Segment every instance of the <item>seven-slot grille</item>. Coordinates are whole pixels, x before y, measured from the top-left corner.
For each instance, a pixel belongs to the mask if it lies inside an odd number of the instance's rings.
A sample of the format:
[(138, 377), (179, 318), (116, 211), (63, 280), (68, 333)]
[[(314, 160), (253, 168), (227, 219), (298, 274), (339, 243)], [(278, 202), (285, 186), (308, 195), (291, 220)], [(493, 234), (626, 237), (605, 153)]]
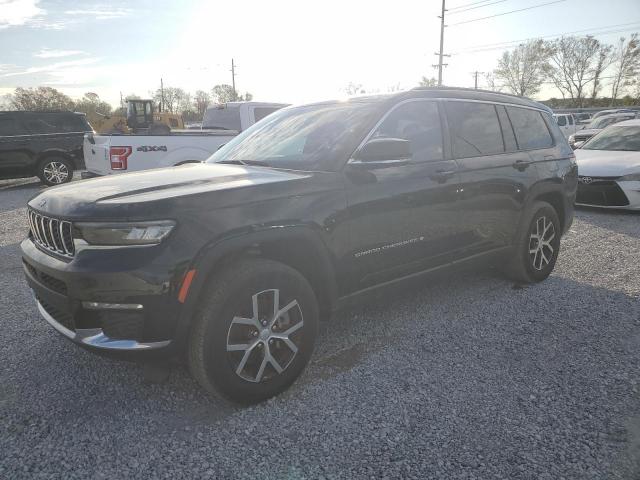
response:
[(74, 246), (72, 234), (72, 226), (71, 222), (61, 220), (39, 214), (29, 209), (28, 217), (33, 241), (42, 247), (50, 251), (66, 257), (74, 257)]

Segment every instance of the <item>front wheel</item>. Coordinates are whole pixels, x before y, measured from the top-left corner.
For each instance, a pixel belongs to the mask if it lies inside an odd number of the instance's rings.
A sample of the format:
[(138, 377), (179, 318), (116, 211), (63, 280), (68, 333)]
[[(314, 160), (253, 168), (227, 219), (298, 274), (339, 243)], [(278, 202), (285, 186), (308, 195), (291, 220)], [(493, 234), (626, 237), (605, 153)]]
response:
[(38, 176), (45, 185), (52, 186), (59, 185), (71, 181), (73, 174), (73, 165), (67, 159), (59, 157), (50, 157), (41, 162), (38, 169)]
[(514, 246), (511, 258), (507, 268), (507, 273), (513, 280), (524, 283), (532, 283), (539, 282), (547, 278), (553, 270), (558, 256), (560, 245), (561, 227), (557, 213), (551, 205), (542, 201), (537, 201), (531, 206), (527, 220), (523, 223), (524, 227), (518, 236), (517, 242)]
[(240, 403), (255, 403), (279, 394), (294, 382), (309, 361), (314, 346), (318, 323), (318, 306), (313, 290), (305, 278), (297, 271), (281, 263), (263, 259), (255, 259), (237, 264), (216, 276), (205, 291), (194, 320), (189, 343), (189, 364), (193, 375), (209, 393), (218, 394)]

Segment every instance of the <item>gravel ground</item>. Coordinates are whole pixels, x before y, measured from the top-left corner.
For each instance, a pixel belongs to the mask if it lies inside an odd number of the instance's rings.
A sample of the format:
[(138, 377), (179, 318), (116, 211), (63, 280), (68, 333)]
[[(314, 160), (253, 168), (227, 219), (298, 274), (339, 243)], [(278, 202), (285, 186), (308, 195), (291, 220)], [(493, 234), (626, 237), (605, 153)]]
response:
[(520, 289), (493, 273), (473, 272), (445, 276), (342, 313), (323, 325), (316, 354), (305, 374), (286, 394), (260, 405), (242, 409), (212, 400), (199, 389), (183, 367), (174, 367), (166, 383), (145, 384), (140, 366), (108, 360), (83, 351), (62, 338), (39, 318), (23, 278), (17, 246), (26, 231), (24, 202), (42, 187), (32, 180), (0, 182), (0, 295), (0, 478), (212, 478), (309, 479), (322, 478), (569, 479), (640, 479), (640, 215), (579, 210), (571, 231), (565, 239), (556, 272), (544, 283)]

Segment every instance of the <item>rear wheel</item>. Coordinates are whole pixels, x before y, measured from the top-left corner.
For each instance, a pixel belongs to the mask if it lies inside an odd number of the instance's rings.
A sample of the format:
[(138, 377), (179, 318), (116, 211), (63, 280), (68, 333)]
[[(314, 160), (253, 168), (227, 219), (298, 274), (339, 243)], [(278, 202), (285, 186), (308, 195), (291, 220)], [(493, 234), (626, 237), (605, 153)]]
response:
[(553, 270), (559, 253), (561, 228), (557, 213), (551, 205), (545, 202), (539, 201), (532, 205), (528, 219), (519, 235), (513, 251), (511, 259), (507, 268), (507, 273), (513, 280), (525, 283), (532, 283), (541, 281), (547, 278)]
[(273, 396), (285, 390), (299, 375), (309, 361), (314, 346), (318, 322), (318, 308), (316, 298), (307, 280), (297, 271), (281, 263), (261, 258), (235, 265), (218, 275), (209, 285), (197, 310), (189, 342), (189, 365), (194, 376), (207, 391), (243, 403), (255, 403)]
[(73, 164), (68, 160), (61, 157), (48, 157), (39, 164), (38, 175), (42, 182), (49, 186), (59, 185), (71, 181), (73, 174)]

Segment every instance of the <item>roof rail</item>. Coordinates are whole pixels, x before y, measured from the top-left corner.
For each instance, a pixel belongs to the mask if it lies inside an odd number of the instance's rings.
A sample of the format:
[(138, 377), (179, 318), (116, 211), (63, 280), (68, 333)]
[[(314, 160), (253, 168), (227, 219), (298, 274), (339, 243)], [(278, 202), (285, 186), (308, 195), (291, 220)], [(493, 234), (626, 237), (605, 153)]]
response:
[(488, 90), (482, 89), (469, 88), (461, 87), (437, 86), (433, 87), (425, 87), (419, 86), (412, 89), (413, 90), (422, 90), (420, 91), (429, 90), (447, 90), (462, 91), (473, 92), (486, 93), (511, 97), (527, 100), (536, 101), (529, 98), (507, 93)]

